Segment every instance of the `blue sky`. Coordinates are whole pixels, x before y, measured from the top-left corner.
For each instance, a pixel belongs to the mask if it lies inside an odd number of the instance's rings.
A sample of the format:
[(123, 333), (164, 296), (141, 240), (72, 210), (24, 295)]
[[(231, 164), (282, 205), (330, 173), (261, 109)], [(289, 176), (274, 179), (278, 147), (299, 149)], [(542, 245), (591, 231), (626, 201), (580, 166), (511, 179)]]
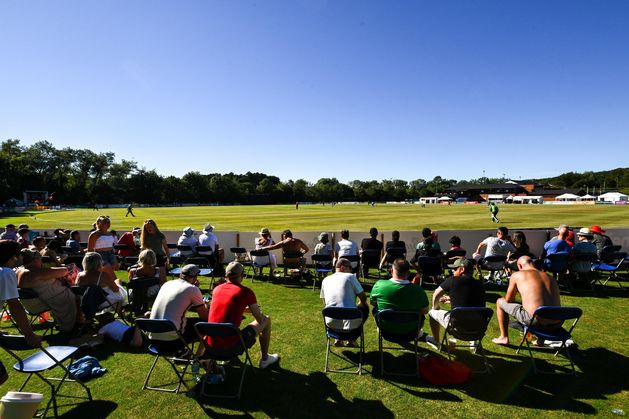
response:
[(194, 170), (204, 173), (258, 171), (288, 179), (334, 177), (342, 181), (399, 178), (408, 180), (438, 176), (459, 179), (506, 176), (515, 179), (556, 175), (568, 171), (603, 170), (628, 166), (629, 104), (629, 2), (622, 0), (423, 1), (307, 0), (285, 1), (0, 1), (0, 140), (19, 138), (24, 145), (46, 139), (58, 147), (89, 148), (97, 152), (108, 151), (165, 175), (181, 175)]

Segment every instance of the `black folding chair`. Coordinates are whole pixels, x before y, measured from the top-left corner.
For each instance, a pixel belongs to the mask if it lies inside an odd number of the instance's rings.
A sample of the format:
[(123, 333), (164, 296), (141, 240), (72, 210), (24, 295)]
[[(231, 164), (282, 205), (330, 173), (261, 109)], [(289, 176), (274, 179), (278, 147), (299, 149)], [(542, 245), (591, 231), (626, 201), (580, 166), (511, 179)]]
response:
[(242, 264), (245, 269), (243, 272), (244, 277), (246, 278), (246, 269), (248, 266), (252, 271), (252, 262), (248, 252), (245, 248), (239, 247), (231, 247), (230, 250), (234, 257), (234, 260)]
[[(490, 372), (490, 367), (481, 341), (484, 337), (489, 323), (493, 315), (493, 310), (485, 307), (459, 307), (452, 309), (449, 313), (448, 325), (445, 330), (441, 345), (447, 348), (448, 357), (451, 358), (451, 347), (473, 347), (475, 352), (480, 354), (484, 360), (485, 369), (473, 372), (486, 373)], [(471, 342), (471, 345), (450, 345), (448, 341), (448, 335), (465, 342)]]
[[(576, 307), (546, 306), (541, 306), (535, 312), (533, 317), (529, 323), (522, 325), (524, 334), (521, 342), (516, 353), (519, 353), (525, 341), (532, 361), (535, 374), (540, 373), (555, 373), (553, 372), (542, 371), (537, 368), (530, 343), (527, 338), (528, 333), (530, 333), (539, 339), (550, 341), (561, 342), (560, 346), (555, 353), (556, 357), (562, 349), (570, 362), (572, 374), (576, 376), (574, 365), (568, 346), (566, 345), (566, 341), (571, 338), (574, 329), (583, 312), (580, 308)], [(574, 319), (574, 321), (568, 330), (564, 329), (561, 324), (554, 326), (544, 326), (540, 324), (545, 320), (560, 321), (561, 322)]]
[[(37, 352), (33, 353), (25, 358), (20, 357), (16, 352), (34, 350), (26, 342), (25, 336), (8, 335), (0, 334), (0, 346), (10, 355), (18, 361), (13, 366), (14, 370), (28, 375), (18, 391), (22, 391), (33, 375), (37, 376), (46, 384), (51, 388), (51, 397), (42, 413), (41, 417), (45, 417), (52, 403), (55, 418), (58, 416), (57, 405), (57, 396), (64, 396), (58, 393), (60, 388), (65, 382), (74, 382), (79, 384), (86, 391), (88, 400), (92, 400), (90, 389), (81, 381), (68, 378), (70, 374), (67, 367), (64, 362), (69, 359), (68, 366), (72, 360), (72, 357), (79, 348), (71, 346), (55, 346), (41, 347)], [(55, 368), (59, 368), (64, 371), (62, 378), (54, 377), (46, 377), (41, 373)], [(52, 381), (60, 382), (56, 385)]]
[[(202, 380), (201, 395), (206, 397), (239, 398), (241, 397), (247, 365), (248, 363), (253, 369), (253, 366), (248, 349), (245, 344), (240, 330), (234, 325), (230, 323), (216, 323), (200, 322), (195, 324), (195, 328), (205, 348), (203, 359), (211, 359), (217, 361), (229, 361), (245, 353), (245, 361), (242, 365), (242, 371), (237, 393), (232, 395), (216, 394), (205, 393), (206, 380)], [(231, 338), (235, 339), (235, 343), (231, 346), (227, 348), (215, 348), (207, 344), (206, 336), (215, 339), (220, 339)]]
[(153, 286), (159, 285), (159, 278), (153, 277), (133, 277), (127, 285), (129, 300), (131, 306), (134, 314), (139, 314), (144, 313), (150, 309), (151, 300), (148, 296), (148, 289)]
[(315, 273), (313, 276), (313, 291), (314, 291), (316, 284), (317, 279), (322, 280), (324, 276), (325, 276), (333, 271), (332, 260), (332, 256), (328, 254), (313, 254), (311, 257)]
[[(32, 327), (38, 321), (46, 326), (45, 330), (43, 334), (45, 336), (48, 332), (52, 333), (56, 324), (55, 320), (44, 317), (44, 313), (50, 311), (50, 309), (39, 297), (37, 293), (34, 289), (26, 288), (18, 288), (18, 294), (24, 308), (29, 319), (29, 323)], [(37, 309), (33, 308), (37, 307)]]
[[(418, 344), (421, 331), (424, 320), (424, 316), (421, 312), (407, 311), (402, 311), (390, 309), (386, 309), (375, 312), (375, 318), (378, 329), (378, 338), (380, 358), (381, 375), (412, 376), (419, 376), (418, 368), (419, 354)], [(412, 342), (415, 358), (414, 369), (414, 373), (393, 373), (386, 370), (384, 364), (384, 349), (395, 349), (393, 348), (385, 348), (383, 344), (384, 340), (401, 345)], [(400, 333), (386, 330), (387, 326), (391, 327), (391, 325), (406, 325), (410, 331), (406, 333)]]
[(378, 279), (382, 278), (381, 277), (381, 273), (379, 269), (380, 262), (381, 256), (381, 251), (374, 249), (366, 249), (361, 252), (360, 258), (360, 264), (361, 268), (360, 271), (363, 278), (366, 279), (368, 276), (370, 268), (374, 268), (378, 270)]
[(262, 276), (265, 267), (269, 267), (269, 271), (268, 280), (270, 280), (271, 272), (271, 260), (269, 251), (264, 249), (260, 249), (256, 250), (251, 250), (249, 253), (252, 264), (253, 273), (252, 278), (252, 283), (257, 275)]
[[(322, 311), (326, 333), (327, 341), (324, 372), (330, 372), (349, 373), (362, 375), (362, 362), (364, 354), (364, 335), (362, 319), (362, 312), (357, 308), (335, 307), (325, 307)], [(344, 341), (344, 340), (351, 341), (360, 340), (359, 345), (359, 360), (357, 366), (357, 370), (353, 371), (348, 371), (345, 369), (329, 369), (329, 355), (330, 353), (342, 359), (346, 359), (332, 350), (331, 341), (334, 339)], [(360, 319), (361, 323), (358, 327), (347, 330), (340, 330), (331, 328), (327, 325), (326, 318), (342, 322)]]
[[(182, 384), (187, 388), (185, 381), (185, 374), (188, 367), (194, 361), (194, 348), (186, 343), (181, 334), (170, 320), (162, 319), (149, 319), (139, 318), (135, 320), (135, 324), (144, 335), (148, 338), (150, 343), (148, 349), (151, 354), (155, 355), (153, 364), (150, 368), (143, 385), (143, 390), (149, 390), (178, 393)], [(166, 360), (176, 374), (178, 380), (177, 385), (174, 389), (169, 388), (149, 386), (149, 381), (157, 363), (160, 358)], [(176, 335), (176, 340), (179, 344), (177, 348), (165, 350), (160, 348), (159, 339), (153, 339), (151, 335), (155, 333), (170, 333)], [(184, 362), (183, 370), (180, 372), (174, 362)]]
[(441, 259), (436, 257), (420, 256), (417, 260), (417, 264), (419, 268), (421, 276), (420, 285), (422, 285), (427, 278), (431, 279), (434, 285), (438, 285), (443, 273)]
[(502, 275), (505, 269), (507, 257), (504, 255), (494, 255), (485, 257), (479, 260), (477, 267), (482, 278), (482, 269), (487, 269), (489, 276), (496, 284), (502, 285), (502, 281), (500, 278), (496, 278), (496, 275)]
[(289, 271), (293, 271), (298, 270), (301, 278), (302, 270), (304, 267), (304, 254), (301, 252), (282, 252), (283, 262), (283, 271), (285, 284), (288, 276)]

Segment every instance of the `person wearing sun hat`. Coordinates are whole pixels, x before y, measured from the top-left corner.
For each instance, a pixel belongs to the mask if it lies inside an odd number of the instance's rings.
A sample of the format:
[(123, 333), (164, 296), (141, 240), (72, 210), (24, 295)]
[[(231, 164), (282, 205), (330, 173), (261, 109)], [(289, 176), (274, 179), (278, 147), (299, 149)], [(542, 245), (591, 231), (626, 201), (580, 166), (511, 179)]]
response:
[(603, 252), (604, 247), (608, 246), (612, 246), (613, 244), (612, 240), (606, 235), (605, 236), (606, 231), (601, 228), (601, 227), (597, 225), (590, 226), (590, 230), (593, 235), (592, 242), (596, 245), (597, 249), (597, 254), (600, 259)]
[[(218, 264), (218, 265), (222, 265), (224, 258), (224, 251), (219, 245), (218, 240), (216, 236), (213, 232), (215, 227), (209, 223), (206, 223), (203, 228), (203, 232), (201, 234), (198, 239), (198, 246), (206, 246), (211, 248), (214, 255)], [(199, 252), (200, 256), (203, 253)]]
[[(265, 247), (274, 245), (275, 243), (271, 236), (271, 234), (268, 228), (262, 228), (258, 234), (258, 236), (255, 240), (255, 249), (258, 250), (262, 249)], [(273, 253), (269, 253), (270, 266), (270, 275), (274, 277), (274, 271), (277, 267), (277, 262), (276, 257)]]
[(183, 229), (182, 234), (179, 238), (177, 244), (179, 246), (190, 246), (191, 250), (183, 250), (179, 252), (182, 257), (189, 257), (193, 255), (195, 251), (196, 246), (198, 245), (198, 241), (194, 234), (194, 230), (189, 226)]
[[(596, 245), (591, 241), (593, 236), (590, 228), (584, 227), (579, 230), (576, 234), (577, 240), (573, 248), (573, 257), (577, 255), (588, 254), (597, 255), (597, 250)], [(574, 260), (570, 269), (574, 272), (586, 272), (591, 270), (591, 262), (586, 260)]]
[(429, 317), (432, 336), (427, 336), (426, 341), (431, 344), (438, 347), (440, 344), (440, 327), (446, 328), (449, 320), (450, 311), (441, 309), (440, 303), (451, 304), (451, 308), (462, 307), (485, 307), (485, 293), (484, 284), (482, 280), (474, 278), (472, 274), (473, 265), (471, 261), (463, 257), (455, 260), (453, 264), (447, 266), (453, 269), (452, 275), (441, 283), (434, 292), (432, 300), (432, 308), (429, 312)]

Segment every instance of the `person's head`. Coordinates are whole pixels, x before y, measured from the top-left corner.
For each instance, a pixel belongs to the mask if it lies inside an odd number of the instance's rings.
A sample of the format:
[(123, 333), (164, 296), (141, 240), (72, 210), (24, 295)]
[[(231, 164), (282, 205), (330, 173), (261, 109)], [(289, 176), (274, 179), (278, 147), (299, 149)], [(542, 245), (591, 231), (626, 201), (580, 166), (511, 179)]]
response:
[(402, 258), (398, 258), (393, 262), (392, 269), (393, 277), (396, 279), (407, 279), (409, 275), (410, 271), (410, 264), (407, 260)]
[(329, 242), (329, 236), (327, 232), (321, 232), (318, 237), (318, 239), (321, 243), (325, 244)]
[(335, 264), (336, 272), (347, 272), (351, 273), (352, 271), (352, 267), (351, 263), (348, 259), (344, 258), (339, 258)]
[(519, 270), (522, 270), (528, 268), (534, 268), (533, 262), (531, 257), (526, 255), (525, 256), (521, 256), (517, 261), (517, 265)]
[(85, 272), (91, 272), (98, 271), (102, 267), (103, 263), (102, 258), (100, 254), (95, 252), (89, 252), (85, 254), (83, 260), (82, 265)]
[(45, 238), (41, 236), (37, 236), (37, 237), (33, 239), (32, 244), (35, 248), (39, 251), (43, 250), (46, 246), (46, 242)]
[(77, 230), (73, 230), (70, 234), (70, 238), (73, 240), (78, 241), (80, 241), (80, 232)]
[(214, 230), (214, 226), (209, 223), (207, 223), (206, 225), (205, 223), (203, 230), (208, 233), (213, 231)]
[(287, 238), (291, 238), (293, 237), (293, 233), (288, 229), (287, 229), (282, 232), (282, 237), (283, 239)]
[(227, 266), (225, 270), (225, 278), (229, 281), (233, 283), (240, 283), (243, 278), (244, 267), (241, 263), (236, 261), (231, 261)]
[(27, 267), (36, 266), (41, 266), (41, 254), (37, 250), (31, 249), (22, 249), (20, 253), (22, 258), (22, 264)]
[(109, 229), (111, 225), (111, 221), (109, 217), (110, 216), (99, 216), (96, 221), (96, 227), (99, 231), (104, 232), (105, 232)]
[(181, 234), (187, 238), (193, 237), (194, 231), (191, 227), (187, 226), (189, 227), (184, 228)]
[(461, 245), (461, 241), (460, 237), (455, 235), (456, 236), (452, 236), (449, 240), (449, 243), (454, 247), (460, 247)]
[(427, 227), (422, 229), (422, 236), (424, 239), (428, 238), (432, 236), (432, 230), (429, 228)]
[(557, 235), (558, 237), (563, 240), (567, 238), (568, 237), (569, 229), (568, 225), (564, 224), (561, 224), (557, 229), (556, 227)]
[(397, 242), (399, 241), (400, 237), (400, 232), (396, 230), (395, 230), (391, 232), (392, 237), (392, 241)]
[(17, 230), (24, 229), (29, 229), (29, 226), (26, 224), (20, 224), (17, 228), (19, 229)]
[(197, 265), (193, 264), (186, 264), (182, 269), (180, 274), (180, 278), (194, 285), (198, 285), (198, 279), (197, 279), (200, 269)]
[(11, 240), (0, 240), (0, 266), (14, 267), (19, 265), (20, 255), (20, 244), (15, 241)]
[(369, 230), (369, 234), (371, 238), (376, 238), (378, 234), (378, 232), (377, 228), (373, 227)]
[(159, 231), (155, 221), (151, 219), (148, 219), (144, 221), (142, 232), (142, 236), (149, 234), (157, 234)]
[(5, 231), (10, 232), (14, 232), (16, 230), (16, 226), (13, 224), (7, 224), (5, 227)]
[(266, 239), (271, 236), (270, 230), (267, 228), (262, 228), (258, 234), (262, 237)]
[(139, 227), (134, 227), (132, 231), (132, 235), (136, 237), (139, 237), (141, 235), (142, 229)]
[(576, 235), (579, 241), (587, 241), (593, 238), (592, 233), (590, 228), (584, 227), (579, 230)]
[(341, 238), (346, 240), (349, 239), (349, 230), (345, 229), (341, 231)]
[(18, 231), (18, 235), (25, 239), (28, 239), (28, 233), (31, 231), (27, 228), (20, 228)]
[(602, 229), (599, 225), (594, 225), (590, 227), (590, 230), (593, 235), (596, 234), (601, 235), (605, 234), (606, 231)]
[(525, 233), (521, 231), (515, 231), (512, 237), (512, 240), (515, 247), (519, 249), (527, 245)]
[(497, 230), (497, 234), (496, 234), (499, 239), (506, 239), (508, 236), (509, 232), (507, 227), (499, 227)]
[(453, 264), (448, 266), (453, 269), (453, 276), (458, 277), (470, 272), (472, 264), (469, 259), (462, 257), (463, 258), (456, 259)]
[(139, 263), (143, 266), (148, 266), (152, 267), (156, 265), (157, 264), (157, 260), (156, 255), (153, 250), (149, 249), (144, 249), (146, 250), (141, 251), (138, 257), (138, 259)]

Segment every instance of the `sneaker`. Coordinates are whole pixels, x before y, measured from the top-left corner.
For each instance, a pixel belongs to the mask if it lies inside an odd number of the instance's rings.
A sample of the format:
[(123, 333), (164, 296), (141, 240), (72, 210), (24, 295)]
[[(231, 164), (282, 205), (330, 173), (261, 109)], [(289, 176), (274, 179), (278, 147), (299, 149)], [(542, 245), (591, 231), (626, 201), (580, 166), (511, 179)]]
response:
[(259, 364), (259, 368), (264, 369), (273, 364), (278, 362), (279, 360), (279, 355), (277, 354), (268, 354), (268, 356), (266, 360), (260, 360)]
[(425, 339), (425, 342), (432, 347), (437, 350), (439, 350), (439, 344), (432, 335), (428, 335)]

